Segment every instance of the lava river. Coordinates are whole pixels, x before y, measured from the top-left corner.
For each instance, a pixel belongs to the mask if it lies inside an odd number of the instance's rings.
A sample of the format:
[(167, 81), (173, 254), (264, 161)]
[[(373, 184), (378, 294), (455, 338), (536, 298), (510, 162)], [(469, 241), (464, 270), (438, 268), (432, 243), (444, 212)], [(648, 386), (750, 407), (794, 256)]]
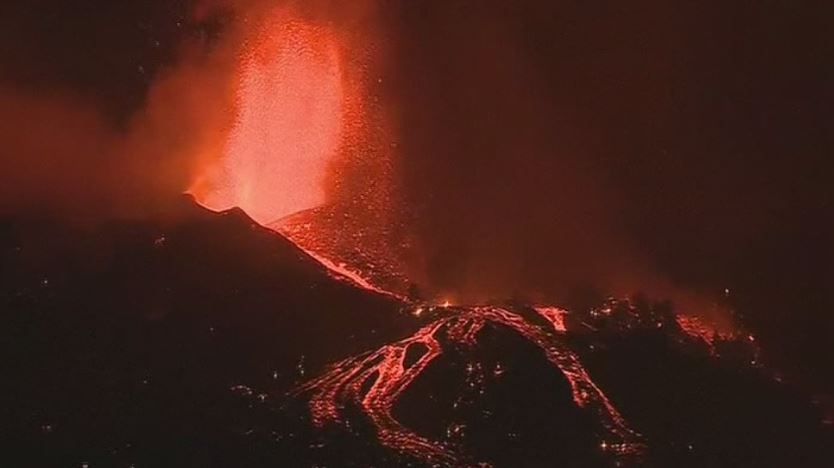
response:
[[(293, 393), (295, 397), (309, 398), (309, 408), (313, 424), (320, 427), (328, 425), (351, 425), (346, 407), (357, 406), (374, 425), (379, 442), (383, 445), (431, 465), (458, 466), (471, 464), (472, 454), (461, 453), (450, 443), (425, 437), (398, 421), (394, 414), (395, 406), (403, 394), (439, 356), (451, 347), (470, 348), (477, 344), (480, 332), (488, 325), (509, 329), (535, 345), (554, 368), (560, 371), (569, 382), (574, 403), (594, 415), (601, 429), (599, 447), (617, 463), (639, 460), (646, 449), (642, 436), (632, 428), (600, 388), (593, 381), (577, 355), (568, 345), (565, 339), (564, 310), (554, 307), (535, 307), (530, 309), (542, 320), (531, 320), (524, 311), (516, 311), (506, 307), (480, 306), (463, 306), (409, 304), (412, 315), (426, 322), (412, 335), (359, 355), (349, 357), (328, 366), (321, 375), (297, 387)], [(378, 293), (380, 288), (371, 285), (354, 271), (334, 267), (337, 263), (307, 251), (326, 267), (335, 278)]]
[[(400, 396), (448, 346), (475, 346), (480, 331), (488, 324), (509, 328), (533, 343), (543, 352), (549, 362), (563, 373), (570, 383), (574, 402), (595, 415), (605, 432), (600, 444), (601, 449), (611, 454), (617, 461), (639, 458), (645, 448), (641, 436), (631, 428), (598, 386), (594, 383), (576, 355), (562, 340), (561, 310), (550, 307), (533, 309), (552, 325), (552, 329), (546, 329), (526, 319), (519, 313), (500, 307), (477, 306), (473, 307), (435, 307), (443, 311), (442, 316), (432, 321), (407, 338), (385, 345), (379, 349), (332, 364), (322, 375), (300, 386), (296, 393), (310, 395), (310, 409), (315, 425), (342, 424), (346, 422), (343, 410), (346, 404), (357, 404), (375, 425), (380, 442), (384, 445), (428, 462), (446, 465), (459, 465), (462, 461), (452, 447), (442, 442), (427, 439), (401, 424), (393, 415), (393, 409)], [(406, 365), (406, 356), (413, 347), (421, 347), (422, 354), (412, 365)], [(415, 313), (424, 311), (425, 306), (416, 306)]]

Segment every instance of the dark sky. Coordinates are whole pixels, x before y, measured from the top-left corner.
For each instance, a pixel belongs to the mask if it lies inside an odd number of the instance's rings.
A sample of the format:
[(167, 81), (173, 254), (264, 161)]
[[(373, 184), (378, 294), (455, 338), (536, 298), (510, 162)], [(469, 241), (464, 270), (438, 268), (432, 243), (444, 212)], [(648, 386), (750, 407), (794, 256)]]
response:
[[(549, 283), (597, 277), (605, 269), (614, 278), (631, 269), (657, 272), (674, 283), (712, 292), (730, 287), (753, 322), (789, 353), (805, 356), (829, 353), (831, 347), (815, 338), (833, 334), (830, 288), (834, 281), (832, 178), (832, 39), (824, 2), (762, 1), (712, 2), (659, 0), (632, 2), (452, 0), (386, 1), (379, 15), (390, 47), (387, 90), (400, 118), (403, 192), (420, 215), (414, 224), (425, 250), (424, 274), (441, 287), (465, 288), (474, 274), (506, 288), (547, 289)], [(60, 87), (87, 96), (118, 122), (140, 106), (152, 77), (173, 61), (181, 40), (218, 33), (214, 25), (194, 25), (188, 21), (189, 4), (177, 1), (33, 0), (5, 2), (0, 9), (0, 80), (39, 91)]]
[(70, 2), (51, 0), (5, 2), (2, 8), (2, 36), (0, 71), (4, 79), (33, 86), (60, 86), (83, 92), (115, 112), (126, 113), (140, 104), (144, 90), (159, 67), (170, 62), (174, 55), (176, 44), (186, 35), (188, 10), (182, 1), (125, 1), (81, 0)]

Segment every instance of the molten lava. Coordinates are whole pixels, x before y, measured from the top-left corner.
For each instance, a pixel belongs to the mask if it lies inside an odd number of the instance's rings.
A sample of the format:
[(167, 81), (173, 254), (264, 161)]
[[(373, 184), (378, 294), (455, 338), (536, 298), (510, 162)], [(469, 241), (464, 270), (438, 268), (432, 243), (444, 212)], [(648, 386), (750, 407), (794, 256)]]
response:
[(227, 140), (222, 160), (206, 170), (190, 190), (201, 204), (217, 211), (239, 206), (258, 222), (265, 224), (292, 213), (321, 205), (325, 200), (325, 181), (328, 168), (338, 151), (342, 137), (345, 90), (342, 80), (342, 66), (339, 45), (336, 35), (325, 27), (294, 18), (280, 9), (253, 36), (241, 59), (237, 98), (236, 118)]
[[(535, 309), (538, 313), (552, 325), (553, 330), (547, 330), (526, 319), (519, 313), (496, 307), (470, 307), (452, 308), (441, 306), (435, 309), (450, 313), (432, 321), (407, 338), (384, 346), (375, 351), (346, 359), (333, 365), (321, 376), (299, 387), (296, 393), (311, 393), (310, 408), (313, 421), (317, 426), (347, 422), (342, 410), (351, 403), (359, 406), (375, 425), (379, 439), (382, 444), (430, 463), (449, 465), (460, 465), (460, 455), (444, 442), (430, 440), (410, 430), (395, 419), (392, 413), (398, 398), (433, 361), (443, 354), (444, 346), (476, 346), (478, 333), (488, 324), (509, 328), (538, 346), (553, 366), (562, 372), (570, 383), (575, 404), (590, 411), (598, 418), (605, 436), (600, 445), (617, 459), (638, 457), (643, 453), (644, 445), (641, 435), (632, 429), (598, 386), (593, 382), (577, 356), (559, 336), (564, 330), (561, 319), (565, 312), (553, 307)], [(411, 346), (420, 346), (426, 350), (414, 364), (406, 366), (406, 356)], [(367, 391), (362, 391), (368, 382), (372, 384)]]

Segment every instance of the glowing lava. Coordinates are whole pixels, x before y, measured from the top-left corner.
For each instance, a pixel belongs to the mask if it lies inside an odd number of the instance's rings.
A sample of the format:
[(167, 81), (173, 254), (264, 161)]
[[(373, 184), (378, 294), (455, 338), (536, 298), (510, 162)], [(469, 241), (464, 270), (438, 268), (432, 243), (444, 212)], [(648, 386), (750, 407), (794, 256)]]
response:
[(699, 339), (711, 347), (715, 345), (716, 341), (721, 340), (730, 341), (736, 337), (733, 332), (726, 331), (722, 331), (705, 321), (695, 316), (679, 314), (675, 318), (678, 325), (684, 333), (694, 338)]
[[(424, 438), (399, 423), (392, 415), (394, 405), (401, 394), (442, 351), (436, 335), (452, 319), (446, 318), (434, 322), (422, 328), (408, 338), (384, 346), (374, 352), (347, 359), (332, 365), (324, 375), (300, 387), (299, 392), (312, 391), (313, 395), (310, 402), (310, 408), (314, 424), (321, 426), (325, 424), (343, 422), (341, 411), (345, 402), (352, 401), (359, 404), (376, 427), (379, 439), (382, 444), (422, 459), (447, 462), (455, 460), (452, 452), (441, 443)], [(405, 358), (409, 348), (421, 344), (427, 351), (411, 366), (405, 367)], [(369, 380), (373, 382), (369, 390), (363, 394), (362, 388)]]
[(340, 52), (336, 35), (325, 27), (297, 20), (282, 10), (273, 15), (254, 36), (240, 61), (240, 72), (237, 90), (237, 115), (226, 144), (223, 159), (214, 167), (208, 169), (190, 190), (201, 204), (215, 210), (223, 210), (236, 206), (242, 208), (256, 221), (265, 224), (289, 214), (320, 205), (325, 201), (325, 181), (328, 167), (338, 151), (342, 134), (345, 93), (343, 88)]
[[(217, 211), (239, 206), (258, 222), (282, 233), (322, 264), (335, 278), (406, 303), (404, 295), (411, 285), (399, 267), (390, 242), (385, 207), (390, 195), (388, 185), (366, 183), (366, 176), (342, 194), (341, 205), (327, 204), (325, 187), (339, 152), (349, 151), (360, 173), (388, 174), (390, 155), (379, 149), (387, 146), (382, 137), (363, 139), (361, 133), (382, 125), (368, 125), (370, 114), (354, 79), (345, 79), (345, 68), (356, 68), (342, 61), (344, 52), (336, 33), (327, 27), (298, 19), (281, 10), (259, 28), (240, 60), (236, 121), (227, 140), (222, 161), (207, 170), (190, 190), (201, 204)], [(402, 424), (394, 417), (394, 408), (405, 390), (449, 347), (475, 347), (480, 333), (487, 325), (510, 329), (538, 347), (549, 363), (567, 378), (575, 404), (595, 415), (600, 427), (600, 448), (617, 459), (640, 457), (645, 447), (642, 439), (590, 377), (576, 353), (568, 345), (564, 310), (552, 306), (523, 310), (480, 306), (462, 307), (447, 301), (436, 307), (412, 305), (415, 318), (430, 311), (433, 317), (413, 334), (369, 352), (330, 365), (321, 376), (297, 388), (296, 395), (309, 395), (312, 420), (315, 425), (348, 424), (346, 407), (355, 405), (371, 421), (381, 444), (432, 464), (455, 465), (468, 458), (447, 442), (428, 439)], [(689, 333), (692, 328), (684, 321), (680, 326)], [(412, 364), (408, 358), (416, 352), (420, 355)], [(357, 203), (363, 210), (349, 210)], [(471, 363), (472, 368), (480, 368), (482, 363)]]
[[(641, 456), (644, 448), (641, 436), (631, 428), (610, 401), (592, 380), (577, 356), (558, 336), (564, 331), (559, 318), (564, 312), (555, 308), (537, 308), (538, 313), (553, 325), (552, 331), (541, 328), (519, 314), (506, 309), (494, 307), (478, 307), (456, 308), (438, 307), (453, 314), (436, 319), (407, 338), (384, 346), (375, 351), (346, 359), (329, 367), (322, 376), (301, 386), (297, 393), (311, 393), (310, 408), (315, 425), (346, 423), (343, 411), (347, 404), (357, 405), (375, 425), (380, 443), (433, 464), (460, 465), (460, 457), (451, 446), (439, 441), (432, 441), (410, 430), (397, 421), (392, 414), (395, 404), (404, 391), (443, 351), (444, 345), (473, 346), (477, 344), (477, 336), (487, 323), (508, 328), (518, 333), (538, 346), (552, 365), (561, 371), (570, 383), (574, 400), (577, 405), (593, 412), (600, 422), (605, 435), (600, 446), (617, 458)], [(410, 366), (405, 365), (406, 354), (413, 345), (425, 350), (418, 360)], [(369, 383), (370, 389), (362, 391)]]
[(565, 310), (554, 307), (549, 307), (535, 307), (534, 310), (550, 322), (556, 331), (561, 333), (567, 331), (564, 318), (567, 313)]

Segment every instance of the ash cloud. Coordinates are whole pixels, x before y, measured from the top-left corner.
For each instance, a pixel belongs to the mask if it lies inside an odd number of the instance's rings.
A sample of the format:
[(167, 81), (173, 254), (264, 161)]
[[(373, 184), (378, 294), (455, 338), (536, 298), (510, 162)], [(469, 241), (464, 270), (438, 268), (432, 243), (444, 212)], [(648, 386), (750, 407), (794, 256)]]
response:
[(213, 158), (228, 114), (214, 106), (218, 104), (217, 89), (223, 89), (223, 77), (214, 76), (201, 64), (181, 65), (172, 73), (159, 79), (150, 89), (145, 107), (130, 116), (125, 128), (118, 126), (93, 104), (68, 92), (5, 88), (0, 93), (3, 111), (0, 135), (4, 147), (0, 165), (1, 176), (0, 207), (4, 210), (107, 217), (115, 215), (135, 216), (155, 212), (171, 194), (183, 192), (195, 167), (205, 158)]

